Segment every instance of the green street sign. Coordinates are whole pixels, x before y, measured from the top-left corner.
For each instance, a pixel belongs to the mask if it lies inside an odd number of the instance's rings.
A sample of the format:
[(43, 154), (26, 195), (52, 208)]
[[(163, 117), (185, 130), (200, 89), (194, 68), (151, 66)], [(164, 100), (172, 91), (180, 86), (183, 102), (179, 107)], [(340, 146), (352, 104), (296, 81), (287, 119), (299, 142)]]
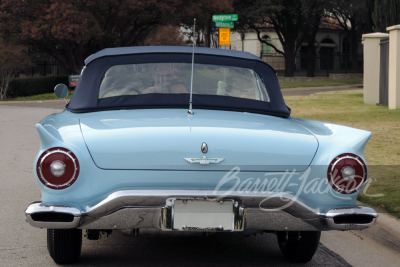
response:
[(234, 28), (234, 22), (215, 22), (215, 26), (218, 28)]
[(227, 15), (213, 15), (212, 17), (212, 21), (215, 22), (225, 22), (238, 21), (238, 15), (236, 14), (229, 14)]

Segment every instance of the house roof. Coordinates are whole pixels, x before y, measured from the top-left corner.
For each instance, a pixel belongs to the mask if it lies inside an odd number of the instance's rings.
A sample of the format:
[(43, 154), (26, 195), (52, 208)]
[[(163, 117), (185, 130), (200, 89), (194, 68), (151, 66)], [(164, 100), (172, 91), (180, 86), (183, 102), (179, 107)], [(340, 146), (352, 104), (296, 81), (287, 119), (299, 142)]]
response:
[(339, 23), (340, 22), (335, 19), (330, 17), (326, 17), (322, 19), (320, 23), (320, 29), (335, 30), (343, 30)]
[[(338, 30), (338, 31), (342, 30), (338, 21), (334, 18), (328, 17), (326, 17), (322, 19), (320, 23), (319, 29), (324, 30)], [(265, 22), (261, 24), (256, 25), (259, 26), (257, 27), (269, 29), (267, 28), (273, 28), (273, 26), (271, 23)]]

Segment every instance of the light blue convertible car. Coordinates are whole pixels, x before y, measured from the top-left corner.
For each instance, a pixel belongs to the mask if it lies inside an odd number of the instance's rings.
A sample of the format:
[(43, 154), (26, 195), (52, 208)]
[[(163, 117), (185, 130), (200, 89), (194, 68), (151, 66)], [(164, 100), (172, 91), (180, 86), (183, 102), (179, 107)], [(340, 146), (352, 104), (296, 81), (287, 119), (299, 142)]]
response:
[[(306, 262), (311, 260), (317, 248), (322, 231), (364, 229), (374, 225), (377, 214), (372, 208), (356, 206), (356, 197), (367, 183), (368, 169), (363, 156), (363, 151), (370, 137), (370, 132), (332, 124), (292, 118), (283, 98), (275, 71), (260, 59), (248, 53), (216, 49), (196, 48), (192, 63), (192, 49), (187, 47), (130, 47), (103, 50), (89, 57), (73, 96), (63, 112), (50, 115), (36, 125), (41, 144), (34, 165), (35, 178), (40, 186), (42, 199), (29, 205), (25, 212), (27, 222), (34, 227), (47, 228), (48, 251), (56, 263), (67, 263), (77, 260), (81, 251), (83, 232), (88, 239), (96, 240), (103, 234), (118, 230), (132, 236), (151, 234), (168, 235), (207, 234), (225, 232), (247, 235), (259, 233), (275, 233), (283, 255), (292, 262)], [(55, 92), (61, 98), (65, 97), (66, 86), (58, 85)]]

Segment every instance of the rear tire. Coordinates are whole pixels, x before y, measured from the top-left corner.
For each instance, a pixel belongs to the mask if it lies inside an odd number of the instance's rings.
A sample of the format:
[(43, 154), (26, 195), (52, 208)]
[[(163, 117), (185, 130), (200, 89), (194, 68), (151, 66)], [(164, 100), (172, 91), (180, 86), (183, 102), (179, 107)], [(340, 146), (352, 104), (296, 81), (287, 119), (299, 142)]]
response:
[(321, 232), (319, 231), (299, 231), (294, 232), (278, 232), (277, 237), (279, 246), (285, 258), (292, 262), (299, 263), (305, 263), (310, 261), (314, 255), (317, 249), (320, 240)]
[(80, 255), (81, 251), (82, 243), (82, 229), (55, 229), (57, 230), (47, 229), (47, 244), (48, 250), (50, 255), (56, 263), (61, 264), (68, 263), (72, 263), (76, 261)]

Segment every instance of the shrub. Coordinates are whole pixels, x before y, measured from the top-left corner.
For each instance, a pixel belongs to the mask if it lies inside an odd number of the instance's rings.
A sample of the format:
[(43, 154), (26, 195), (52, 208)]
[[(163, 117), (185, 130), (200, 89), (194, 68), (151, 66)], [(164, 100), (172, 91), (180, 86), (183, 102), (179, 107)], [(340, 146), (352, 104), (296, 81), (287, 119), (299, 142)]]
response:
[(54, 92), (54, 87), (58, 84), (62, 83), (68, 85), (68, 76), (47, 76), (43, 77), (19, 78), (15, 78), (10, 84), (9, 96), (15, 98), (13, 97), (18, 97), (35, 95)]

